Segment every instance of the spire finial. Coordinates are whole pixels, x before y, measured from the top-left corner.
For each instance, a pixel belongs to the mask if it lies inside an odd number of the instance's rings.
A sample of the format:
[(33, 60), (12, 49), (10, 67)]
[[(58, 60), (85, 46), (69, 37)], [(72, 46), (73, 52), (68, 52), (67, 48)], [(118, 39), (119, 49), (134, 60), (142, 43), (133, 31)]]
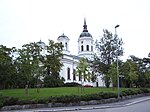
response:
[(86, 18), (84, 18), (84, 25), (86, 25)]
[(83, 28), (83, 32), (88, 32), (86, 22), (86, 18), (84, 18), (84, 23)]

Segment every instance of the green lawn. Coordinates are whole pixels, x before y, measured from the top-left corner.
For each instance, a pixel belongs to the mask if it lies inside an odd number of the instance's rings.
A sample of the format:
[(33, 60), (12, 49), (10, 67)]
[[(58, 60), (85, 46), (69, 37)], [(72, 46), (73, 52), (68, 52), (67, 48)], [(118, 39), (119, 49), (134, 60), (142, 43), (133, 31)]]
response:
[[(0, 94), (4, 95), (5, 96), (9, 96), (18, 97), (20, 99), (33, 99), (42, 98), (46, 98), (50, 96), (54, 96), (67, 95), (80, 95), (81, 93), (80, 88), (76, 87), (62, 87), (58, 88), (40, 88), (40, 93), (38, 93), (36, 92), (36, 88), (31, 88), (29, 89), (29, 93), (28, 97), (25, 93), (25, 89), (12, 89), (0, 90)], [(101, 92), (117, 92), (117, 89), (114, 89), (114, 90), (111, 88), (84, 88), (84, 93), (81, 94), (85, 94), (96, 93)], [(121, 90), (125, 90), (125, 88), (121, 88), (120, 90), (123, 91)]]

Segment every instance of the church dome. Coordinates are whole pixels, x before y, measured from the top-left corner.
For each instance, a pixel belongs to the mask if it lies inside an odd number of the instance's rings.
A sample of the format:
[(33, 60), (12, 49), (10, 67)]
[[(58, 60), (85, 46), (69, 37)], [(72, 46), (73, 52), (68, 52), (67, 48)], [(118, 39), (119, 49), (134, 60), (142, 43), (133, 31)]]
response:
[(36, 43), (40, 44), (46, 44), (40, 40), (40, 41)]
[(92, 37), (92, 35), (88, 32), (86, 22), (85, 18), (84, 20), (83, 31), (80, 35), (80, 37)]
[(68, 39), (66, 40), (70, 39), (65, 35), (64, 36), (64, 32), (62, 35), (58, 37), (58, 41), (60, 39)]
[(80, 37), (92, 37), (92, 35), (88, 32), (82, 32), (80, 35)]
[(39, 45), (45, 45), (45, 43), (40, 40), (41, 41), (37, 42)]

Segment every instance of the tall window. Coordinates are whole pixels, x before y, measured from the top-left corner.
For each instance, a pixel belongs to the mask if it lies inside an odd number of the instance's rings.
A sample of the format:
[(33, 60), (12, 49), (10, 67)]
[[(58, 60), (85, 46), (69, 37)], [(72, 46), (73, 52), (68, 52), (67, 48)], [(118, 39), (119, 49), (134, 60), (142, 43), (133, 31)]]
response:
[(67, 68), (67, 79), (71, 80), (70, 79), (70, 68)]
[(81, 81), (81, 75), (79, 73), (79, 81)]
[(73, 68), (73, 80), (76, 80), (75, 68), (74, 70)]
[(86, 48), (87, 51), (89, 51), (89, 45), (87, 45)]
[(81, 49), (82, 52), (84, 49), (82, 44)]

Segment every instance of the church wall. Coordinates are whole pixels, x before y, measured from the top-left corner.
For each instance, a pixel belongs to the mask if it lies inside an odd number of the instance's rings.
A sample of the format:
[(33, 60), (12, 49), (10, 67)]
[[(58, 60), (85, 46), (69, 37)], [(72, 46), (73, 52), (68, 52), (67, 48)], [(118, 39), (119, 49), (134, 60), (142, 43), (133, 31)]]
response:
[[(75, 79), (74, 81), (73, 74), (73, 69), (76, 69), (78, 61), (80, 60), (76, 59), (73, 59), (73, 56), (71, 61), (70, 58), (72, 57), (68, 57), (68, 59), (65, 55), (65, 59), (62, 59), (61, 61), (63, 64), (62, 70), (60, 72), (60, 76), (63, 77), (64, 77), (65, 81), (65, 83), (75, 82), (81, 84), (81, 81), (79, 81), (79, 75), (78, 77), (75, 73)], [(94, 84), (92, 82), (84, 81), (83, 80), (82, 78), (82, 82), (84, 82), (84, 83), (82, 84), (87, 85), (85, 84), (92, 85)], [(68, 68), (70, 68), (70, 79), (68, 79)]]

